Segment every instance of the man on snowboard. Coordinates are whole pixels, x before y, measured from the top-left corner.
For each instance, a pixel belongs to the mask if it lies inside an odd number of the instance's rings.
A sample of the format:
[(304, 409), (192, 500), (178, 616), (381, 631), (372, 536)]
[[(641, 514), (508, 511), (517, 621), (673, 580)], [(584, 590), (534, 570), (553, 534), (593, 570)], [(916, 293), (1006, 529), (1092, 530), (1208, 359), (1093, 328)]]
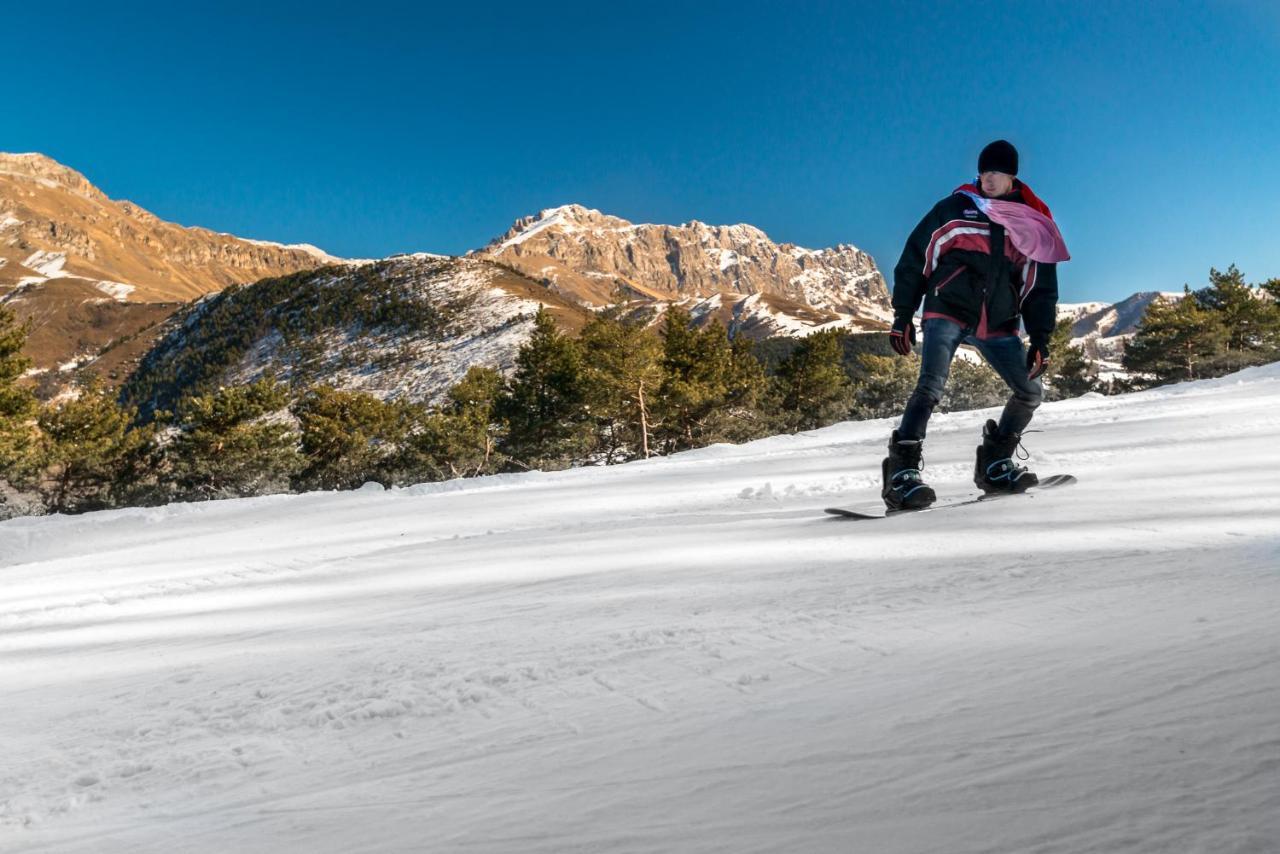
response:
[[(899, 426), (891, 435), (888, 455), (882, 466), (884, 501), (891, 511), (927, 508), (937, 497), (921, 476), (922, 446), (929, 417), (940, 399), (958, 346), (963, 343), (974, 345), (1012, 391), (999, 422), (987, 420), (977, 455), (974, 483), (985, 492), (1021, 492), (1039, 482), (1036, 476), (1013, 460), (1021, 435), (1044, 396), (1040, 376), (1049, 364), (1049, 340), (1056, 323), (1057, 286), (1056, 263), (1070, 258), (1048, 207), (1018, 178), (1018, 153), (1012, 144), (1000, 139), (984, 147), (978, 159), (978, 180), (960, 187), (933, 207), (912, 232), (894, 272), (893, 308), (896, 315), (889, 338), (896, 353), (908, 356), (916, 342), (914, 317), (923, 300), (921, 372)], [(1020, 319), (1031, 343), (1026, 350), (1018, 333)]]

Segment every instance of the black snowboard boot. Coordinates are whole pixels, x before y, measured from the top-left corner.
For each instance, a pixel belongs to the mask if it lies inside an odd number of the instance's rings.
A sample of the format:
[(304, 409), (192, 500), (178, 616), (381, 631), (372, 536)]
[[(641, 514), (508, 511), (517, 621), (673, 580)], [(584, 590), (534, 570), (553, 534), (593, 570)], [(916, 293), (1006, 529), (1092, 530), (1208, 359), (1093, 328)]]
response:
[(888, 446), (889, 456), (884, 459), (882, 465), (883, 486), (882, 496), (889, 510), (919, 510), (929, 506), (937, 499), (934, 491), (921, 478), (922, 440), (899, 440), (898, 430), (894, 430)]
[(1014, 456), (1020, 442), (1020, 434), (1015, 434), (1007, 437), (998, 435), (996, 421), (988, 419), (983, 431), (983, 444), (978, 447), (975, 469), (975, 484), (986, 493), (1018, 493), (1038, 484), (1037, 476), (1024, 467), (1017, 464)]

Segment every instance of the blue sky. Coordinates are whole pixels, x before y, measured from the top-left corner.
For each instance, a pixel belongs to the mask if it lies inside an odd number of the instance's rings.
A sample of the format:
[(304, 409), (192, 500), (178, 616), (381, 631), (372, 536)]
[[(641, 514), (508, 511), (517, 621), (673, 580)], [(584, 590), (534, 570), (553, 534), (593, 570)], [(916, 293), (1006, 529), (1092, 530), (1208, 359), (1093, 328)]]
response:
[(754, 223), (775, 239), (815, 247), (851, 242), (872, 253), (888, 275), (908, 233), (930, 205), (973, 174), (977, 151), (991, 139), (1006, 137), (1020, 147), (1023, 177), (1054, 209), (1075, 259), (1060, 270), (1062, 300), (1118, 299), (1134, 291), (1202, 284), (1210, 266), (1238, 265), (1253, 282), (1280, 275), (1280, 4), (1235, 2), (1103, 3), (1099, 2), (777, 3), (380, 3), (60, 4), (57, 21), (31, 3), (6, 13), (10, 43), (24, 45), (6, 69), (9, 106), (0, 120), (0, 150), (43, 152), (83, 172), (112, 197), (131, 199), (167, 219), (261, 239), (313, 243), (344, 257), (371, 257), (416, 250), (462, 253), (505, 231), (516, 217), (572, 201), (640, 222)]

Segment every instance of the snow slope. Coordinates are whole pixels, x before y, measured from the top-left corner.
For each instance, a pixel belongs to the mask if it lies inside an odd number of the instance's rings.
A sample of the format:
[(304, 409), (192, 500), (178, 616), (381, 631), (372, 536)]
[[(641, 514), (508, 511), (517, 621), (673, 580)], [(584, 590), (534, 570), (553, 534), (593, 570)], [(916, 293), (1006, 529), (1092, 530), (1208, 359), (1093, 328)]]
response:
[[(1120, 398), (1092, 397), (1045, 406), (1026, 442), (1041, 473), (1073, 471), (1081, 483), (1057, 492), (866, 524), (822, 517), (824, 505), (876, 503), (876, 472), (890, 422), (859, 423), (624, 466), (342, 494), (317, 494), (0, 522), (0, 852), (692, 851), (697, 852), (1272, 852), (1280, 849), (1280, 529), (1280, 365)], [(965, 496), (981, 412), (938, 416), (926, 450), (927, 471), (943, 496)]]

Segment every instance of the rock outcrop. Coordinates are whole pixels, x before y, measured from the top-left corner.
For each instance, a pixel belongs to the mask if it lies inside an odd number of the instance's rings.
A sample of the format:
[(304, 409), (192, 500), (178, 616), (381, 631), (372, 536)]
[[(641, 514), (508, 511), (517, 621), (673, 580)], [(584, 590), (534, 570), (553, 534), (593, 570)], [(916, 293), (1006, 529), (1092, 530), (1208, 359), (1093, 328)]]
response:
[(115, 351), (111, 358), (94, 366), (110, 379), (122, 377), (150, 343), (146, 333), (183, 303), (234, 284), (311, 269), (340, 261), (316, 248), (247, 240), (201, 228), (189, 228), (165, 221), (131, 202), (111, 200), (82, 174), (41, 154), (0, 154), (0, 298), (32, 326), (26, 350), (41, 373), (40, 386), (44, 395), (56, 394), (64, 383), (55, 376), (93, 361), (109, 346)]
[[(566, 205), (517, 220), (509, 231), (474, 254), (495, 260), (547, 285), (550, 289), (594, 308), (621, 301), (692, 302), (719, 299), (720, 319), (739, 323), (744, 328), (784, 328), (791, 334), (830, 324), (852, 327), (882, 328), (892, 317), (885, 280), (869, 255), (848, 244), (819, 250), (772, 242), (762, 230), (750, 225), (713, 226), (694, 221), (680, 225), (636, 224), (577, 205)], [(791, 323), (761, 325), (756, 311), (787, 315)]]

